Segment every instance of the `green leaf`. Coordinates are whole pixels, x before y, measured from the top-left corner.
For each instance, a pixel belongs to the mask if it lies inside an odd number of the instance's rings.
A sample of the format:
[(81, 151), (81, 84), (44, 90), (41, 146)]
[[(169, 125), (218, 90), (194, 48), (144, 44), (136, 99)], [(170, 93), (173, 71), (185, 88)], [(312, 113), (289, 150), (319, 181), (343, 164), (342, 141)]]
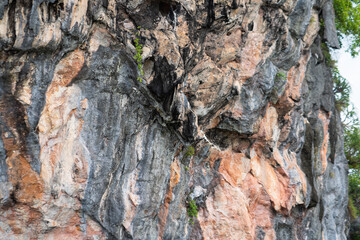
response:
[(359, 0), (334, 0), (333, 4), (335, 12), (335, 19), (336, 27), (338, 31), (338, 35), (340, 36), (340, 42), (346, 36), (350, 37), (350, 44), (347, 50), (353, 56), (359, 55), (360, 47), (360, 7)]

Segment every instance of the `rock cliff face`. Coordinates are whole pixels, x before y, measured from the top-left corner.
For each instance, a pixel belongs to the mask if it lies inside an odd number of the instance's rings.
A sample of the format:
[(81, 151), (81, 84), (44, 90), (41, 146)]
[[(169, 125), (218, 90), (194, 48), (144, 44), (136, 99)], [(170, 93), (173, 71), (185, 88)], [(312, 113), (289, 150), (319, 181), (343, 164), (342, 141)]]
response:
[[(347, 196), (347, 165), (343, 150), (342, 127), (334, 103), (331, 75), (321, 51), (321, 42), (326, 40), (329, 46), (338, 47), (332, 5), (328, 0), (90, 0), (1, 0), (0, 8), (0, 239), (235, 239), (289, 239), (345, 239), (348, 231)], [(142, 58), (144, 75), (141, 82), (137, 80), (140, 73), (133, 57), (136, 53), (134, 39), (139, 38), (143, 48)], [(198, 212), (192, 223), (187, 210), (197, 204)]]

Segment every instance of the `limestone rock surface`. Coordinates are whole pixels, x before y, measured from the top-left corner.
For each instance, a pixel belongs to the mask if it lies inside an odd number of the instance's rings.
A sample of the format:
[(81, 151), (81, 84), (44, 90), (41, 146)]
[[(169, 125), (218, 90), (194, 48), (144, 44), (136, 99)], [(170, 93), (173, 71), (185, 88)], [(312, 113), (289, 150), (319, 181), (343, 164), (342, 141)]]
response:
[[(153, 240), (157, 239), (282, 240), (346, 239), (349, 232), (347, 166), (343, 146), (343, 131), (338, 113), (335, 108), (331, 75), (319, 46), (326, 40), (331, 47), (338, 47), (331, 0), (63, 0), (1, 0), (0, 8), (0, 239), (122, 239)], [(136, 37), (142, 45), (142, 77), (134, 57)], [(199, 213), (192, 219), (187, 215), (192, 202), (196, 204)], [(320, 32), (322, 18), (326, 29)]]

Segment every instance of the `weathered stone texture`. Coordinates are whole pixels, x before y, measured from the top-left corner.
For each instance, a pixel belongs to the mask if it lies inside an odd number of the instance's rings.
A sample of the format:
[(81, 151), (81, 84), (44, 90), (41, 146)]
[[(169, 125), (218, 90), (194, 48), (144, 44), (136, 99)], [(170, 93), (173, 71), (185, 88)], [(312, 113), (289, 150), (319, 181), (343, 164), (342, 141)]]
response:
[[(287, 1), (231, 0), (37, 0), (26, 1), (3, 0), (0, 7), (0, 239), (262, 239), (346, 239), (349, 227), (347, 208), (347, 165), (343, 148), (343, 130), (334, 103), (331, 75), (320, 49), (321, 41), (328, 40), (330, 46), (337, 47), (333, 11), (331, 1), (291, 0)], [(142, 55), (144, 74), (142, 82), (137, 81), (139, 73), (133, 57), (136, 53), (134, 41), (137, 30), (143, 49)], [(196, 202), (198, 213), (191, 225), (187, 212), (191, 199)], [(325, 23), (325, 36), (319, 34), (321, 17)]]

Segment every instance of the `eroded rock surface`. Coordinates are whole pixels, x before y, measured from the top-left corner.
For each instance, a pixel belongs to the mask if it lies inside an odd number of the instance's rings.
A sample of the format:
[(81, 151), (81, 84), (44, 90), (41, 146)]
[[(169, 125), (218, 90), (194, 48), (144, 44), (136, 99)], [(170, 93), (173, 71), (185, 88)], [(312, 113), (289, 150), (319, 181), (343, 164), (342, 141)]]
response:
[[(343, 149), (343, 130), (334, 103), (331, 75), (321, 51), (320, 44), (327, 40), (331, 47), (338, 47), (331, 1), (290, 0), (286, 1), (234, 0), (39, 0), (25, 1), (3, 0), (0, 7), (0, 239), (255, 239), (259, 240), (278, 239), (346, 239), (349, 228), (347, 208), (347, 164)], [(140, 73), (133, 57), (136, 53), (134, 41), (137, 33), (143, 48), (142, 56), (144, 75), (140, 83), (137, 79)], [(192, 200), (197, 204), (198, 214), (191, 222), (187, 212)], [(325, 23), (324, 31), (320, 31), (322, 18)]]

